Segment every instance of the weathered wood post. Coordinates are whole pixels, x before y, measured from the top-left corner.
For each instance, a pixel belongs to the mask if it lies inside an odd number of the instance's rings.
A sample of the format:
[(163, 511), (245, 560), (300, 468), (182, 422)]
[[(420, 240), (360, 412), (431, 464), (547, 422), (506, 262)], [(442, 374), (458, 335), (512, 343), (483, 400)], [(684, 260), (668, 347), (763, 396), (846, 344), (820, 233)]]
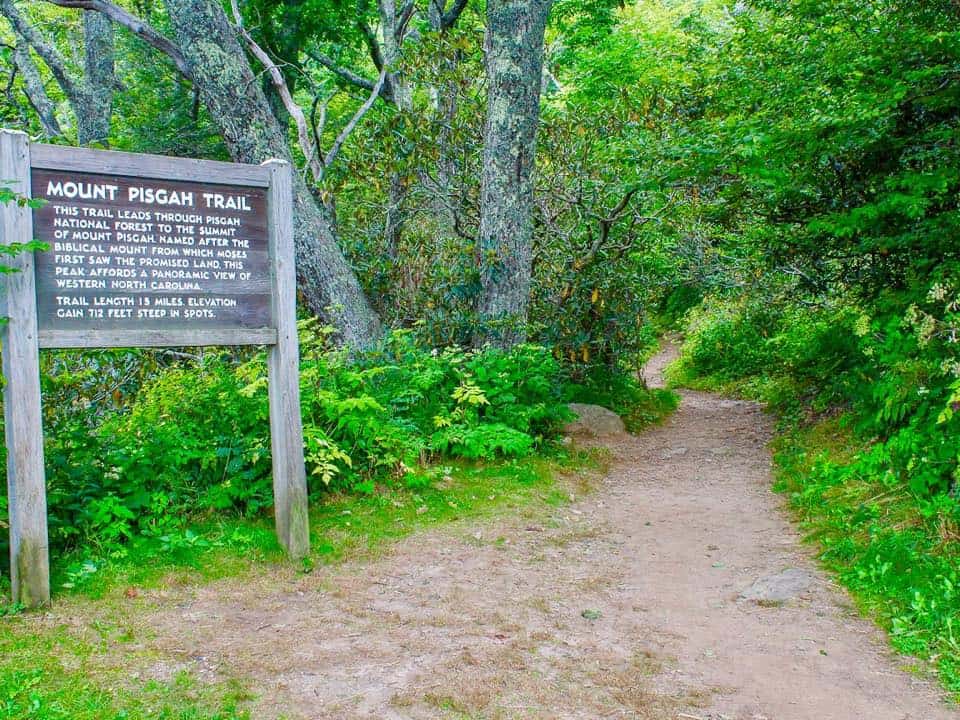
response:
[(289, 163), (281, 160), (270, 160), (263, 164), (271, 171), (268, 195), (268, 219), (270, 255), (273, 259), (271, 270), (273, 317), (277, 333), (276, 341), (269, 353), (269, 394), (276, 530), (280, 542), (292, 558), (300, 559), (309, 553), (308, 499), (303, 452), (303, 433), (300, 406), (298, 341), (296, 315), (296, 282), (292, 213), (292, 171)]
[[(9, 318), (0, 331), (4, 385), (4, 415), (7, 453), (7, 471), (12, 593), (14, 602), (28, 607), (48, 603), (50, 596), (47, 517), (39, 368), (38, 330), (33, 252), (24, 252), (1, 260), (17, 272), (3, 275), (0, 314)], [(30, 197), (30, 149), (28, 135), (0, 129), (0, 181), (10, 184), (12, 190), (25, 197)], [(30, 242), (33, 238), (32, 209), (12, 202), (0, 205), (0, 242), (7, 245)]]

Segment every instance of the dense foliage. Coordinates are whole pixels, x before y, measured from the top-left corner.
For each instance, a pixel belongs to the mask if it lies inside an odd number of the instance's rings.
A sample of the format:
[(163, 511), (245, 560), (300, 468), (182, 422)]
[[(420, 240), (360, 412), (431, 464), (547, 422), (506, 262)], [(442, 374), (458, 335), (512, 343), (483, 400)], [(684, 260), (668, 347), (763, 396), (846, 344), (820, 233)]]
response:
[(712, 54), (705, 113), (690, 125), (698, 141), (687, 147), (685, 164), (706, 182), (698, 203), (715, 224), (712, 241), (719, 258), (718, 273), (700, 286), (709, 298), (682, 320), (687, 335), (677, 381), (732, 388), (767, 401), (781, 415), (781, 428), (798, 433), (783, 441), (781, 486), (825, 548), (824, 557), (888, 625), (899, 649), (936, 660), (944, 680), (955, 691), (960, 685), (953, 628), (960, 617), (954, 568), (960, 541), (958, 388), (957, 341), (960, 156), (956, 153), (960, 130), (960, 39), (955, 30), (959, 8), (952, 2), (819, 3), (797, 0), (787, 3), (743, 2), (711, 31), (729, 40)]
[[(215, 511), (255, 517), (272, 507), (265, 357), (260, 353), (242, 362), (227, 352), (208, 353), (155, 370), (141, 383), (118, 368), (142, 372), (143, 360), (129, 353), (78, 356), (64, 353), (47, 357), (51, 373), (46, 374), (48, 495), (52, 541), (59, 552), (85, 546), (99, 557), (123, 557), (125, 542), (135, 535), (176, 541), (192, 520)], [(378, 484), (425, 487), (435, 478), (431, 466), (444, 457), (477, 460), (524, 457), (555, 439), (562, 423), (572, 418), (564, 403), (561, 368), (548, 350), (532, 345), (510, 349), (421, 351), (406, 334), (396, 334), (383, 351), (352, 358), (325, 345), (329, 330), (307, 321), (303, 326), (302, 397), (306, 455), (311, 491), (315, 496), (329, 489), (374, 494)], [(128, 404), (122, 401), (124, 394), (135, 391)]]
[[(631, 375), (655, 344), (647, 285), (665, 285), (669, 256), (659, 238), (640, 254), (640, 228), (660, 225), (669, 203), (657, 183), (622, 170), (641, 157), (653, 129), (634, 139), (631, 109), (603, 99), (608, 86), (585, 78), (595, 44), (618, 26), (617, 3), (600, 0), (586, 4), (558, 2), (548, 39), (548, 72), (557, 75), (545, 94), (540, 191), (538, 195), (531, 343), (510, 350), (470, 349), (476, 327), (481, 272), (477, 246), (485, 90), (482, 9), (468, 4), (457, 24), (440, 27), (426, 12), (413, 14), (403, 52), (390, 60), (389, 89), (343, 140), (341, 156), (312, 187), (317, 200), (336, 217), (339, 242), (353, 263), (374, 307), (396, 331), (376, 352), (351, 354), (335, 349), (329, 330), (304, 324), (302, 382), (306, 453), (314, 498), (326, 490), (375, 493), (382, 484), (425, 484), (439, 459), (490, 460), (521, 457), (546, 447), (567, 415), (563, 402), (594, 401), (614, 407), (636, 429), (669, 409), (673, 396), (648, 393)], [(122, 557), (131, 538), (147, 536), (177, 541), (191, 521), (217, 512), (254, 516), (269, 512), (271, 501), (264, 359), (242, 352), (184, 350), (46, 354), (42, 365), (52, 542), (57, 556), (73, 552)], [(252, 35), (279, 63), (289, 90), (307, 111), (320, 147), (329, 147), (348, 124), (368, 92), (339, 70), (375, 79), (378, 61), (370, 53), (371, 31), (386, 53), (386, 28), (375, 4), (251, 2), (238, 3)], [(115, 94), (109, 136), (97, 142), (115, 149), (222, 158), (228, 154), (197, 88), (130, 33), (117, 27), (114, 72), (125, 92)], [(78, 142), (82, 104), (66, 90), (91, 81), (83, 55), (86, 27), (74, 10), (21, 2), (19, 11), (63, 58), (58, 70), (35, 47), (28, 53), (62, 133), (54, 142)], [(0, 26), (9, 67), (9, 91), (0, 101), (5, 124), (19, 126), (35, 136), (51, 133), (31, 104), (41, 100), (22, 54), (24, 39), (13, 23)], [(174, 37), (169, 7), (159, 3), (127, 7), (158, 31)], [(274, 88), (264, 83), (275, 112), (289, 122)], [(599, 141), (612, 133), (624, 137), (617, 145)], [(634, 22), (619, 35), (625, 39), (640, 25)], [(567, 83), (584, 86), (579, 93), (568, 93)], [(294, 142), (293, 160), (305, 163)]]

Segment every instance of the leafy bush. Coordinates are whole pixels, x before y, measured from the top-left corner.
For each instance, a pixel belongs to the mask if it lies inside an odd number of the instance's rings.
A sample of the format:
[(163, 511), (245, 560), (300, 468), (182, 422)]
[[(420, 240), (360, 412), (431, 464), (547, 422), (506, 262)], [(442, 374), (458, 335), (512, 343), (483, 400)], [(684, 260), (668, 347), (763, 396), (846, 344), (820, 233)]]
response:
[[(186, 521), (221, 511), (251, 516), (263, 514), (272, 504), (266, 361), (264, 354), (236, 355), (226, 350), (183, 359), (171, 367), (153, 367), (133, 388), (122, 385), (129, 374), (116, 369), (153, 363), (155, 356), (60, 353), (44, 357), (45, 367), (61, 371), (43, 379), (55, 403), (48, 402), (46, 449), (51, 542), (62, 552), (83, 545), (98, 557), (123, 556), (131, 538), (146, 536), (170, 543), (182, 541)], [(563, 371), (549, 349), (530, 345), (504, 350), (422, 349), (408, 333), (397, 333), (377, 352), (352, 356), (328, 346), (330, 330), (308, 320), (302, 324), (301, 392), (306, 462), (313, 496), (329, 489), (370, 493), (378, 483), (393, 483), (423, 474), (423, 466), (444, 457), (490, 460), (499, 457), (523, 457), (550, 442), (571, 416), (563, 401)], [(130, 391), (128, 402), (115, 402), (113, 387)], [(0, 511), (7, 499), (0, 493)]]
[[(883, 298), (870, 312), (850, 306), (832, 309), (784, 304), (744, 300), (712, 303), (695, 311), (676, 375), (688, 379), (708, 377), (712, 383), (731, 383), (769, 403), (788, 421), (806, 420), (847, 410), (860, 439), (875, 445), (869, 455), (920, 498), (952, 491), (960, 469), (960, 417), (956, 412), (960, 398), (960, 365), (957, 361), (958, 300), (953, 285), (937, 284), (925, 292)], [(765, 308), (778, 307), (776, 316)]]

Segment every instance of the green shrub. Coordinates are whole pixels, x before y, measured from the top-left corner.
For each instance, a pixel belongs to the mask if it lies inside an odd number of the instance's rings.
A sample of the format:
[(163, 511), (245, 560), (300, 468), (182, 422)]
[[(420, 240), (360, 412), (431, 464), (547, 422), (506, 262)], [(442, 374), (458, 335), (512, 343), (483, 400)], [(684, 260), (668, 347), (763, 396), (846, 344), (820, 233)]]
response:
[(671, 413), (679, 405), (679, 397), (671, 390), (655, 389), (651, 390), (643, 385), (634, 374), (619, 370), (612, 372), (602, 367), (596, 367), (578, 383), (569, 383), (564, 391), (569, 402), (593, 404), (609, 408), (621, 416), (628, 431), (635, 432)]
[(937, 287), (935, 300), (925, 292), (920, 303), (908, 305), (911, 295), (891, 295), (877, 302), (870, 313), (854, 307), (828, 308), (762, 300), (711, 301), (693, 312), (677, 375), (687, 379), (710, 378), (710, 383), (732, 384), (768, 403), (789, 425), (846, 410), (861, 440), (876, 445), (865, 457), (907, 485), (918, 497), (926, 498), (952, 490), (960, 464), (960, 418), (954, 415), (957, 388), (954, 334), (956, 323), (953, 294)]
[[(142, 543), (175, 554), (209, 541), (189, 528), (195, 523), (211, 523), (224, 516), (255, 518), (269, 514), (272, 496), (266, 357), (261, 351), (226, 349), (198, 354), (131, 351), (45, 353), (42, 359), (45, 398), (46, 450), (50, 536), (55, 558), (67, 558), (64, 574), (68, 585), (85, 584), (106, 563), (126, 557)], [(572, 400), (602, 403), (622, 414), (633, 429), (668, 413), (677, 400), (671, 392), (652, 393), (627, 373), (597, 367), (582, 384), (574, 384), (553, 350), (531, 344), (501, 349), (423, 348), (410, 332), (396, 332), (376, 351), (351, 355), (329, 345), (331, 331), (311, 320), (301, 323), (301, 406), (304, 429), (304, 450), (310, 495), (315, 501), (328, 492), (375, 494), (391, 484), (418, 492), (442, 460), (492, 461), (517, 458), (548, 450), (572, 415), (566, 405)], [(8, 560), (5, 528), (0, 526), (0, 569)], [(0, 490), (0, 516), (5, 516), (6, 495)]]
[(960, 694), (960, 651), (955, 632), (960, 619), (957, 562), (960, 557), (960, 503), (945, 494), (922, 500), (896, 475), (883, 445), (861, 446), (835, 419), (786, 436), (777, 442), (778, 490), (787, 493), (809, 534), (820, 542), (823, 560), (859, 598), (863, 607), (876, 617), (890, 634), (893, 645), (903, 653), (932, 661), (947, 689)]
[[(48, 388), (46, 449), (51, 542), (59, 554), (83, 546), (89, 554), (103, 558), (123, 556), (132, 538), (182, 539), (186, 523), (217, 512), (254, 516), (266, 513), (272, 502), (266, 359), (263, 354), (235, 354), (225, 350), (182, 359), (170, 368), (155, 365), (156, 357), (127, 354), (57, 354), (45, 357), (45, 368), (60, 371), (43, 378)], [(510, 350), (423, 349), (406, 333), (395, 333), (380, 351), (351, 356), (328, 346), (329, 330), (309, 320), (301, 325), (301, 399), (308, 480), (313, 497), (328, 490), (372, 492), (378, 483), (404, 482), (443, 457), (487, 460), (525, 456), (549, 443), (571, 417), (563, 401), (564, 371), (548, 349), (527, 344)], [(127, 402), (116, 402), (111, 388), (120, 387), (127, 374), (119, 368), (140, 367), (140, 363), (155, 363), (129, 391)], [(0, 538), (0, 563), (6, 563), (5, 533)], [(0, 511), (5, 508), (6, 496), (0, 492)]]

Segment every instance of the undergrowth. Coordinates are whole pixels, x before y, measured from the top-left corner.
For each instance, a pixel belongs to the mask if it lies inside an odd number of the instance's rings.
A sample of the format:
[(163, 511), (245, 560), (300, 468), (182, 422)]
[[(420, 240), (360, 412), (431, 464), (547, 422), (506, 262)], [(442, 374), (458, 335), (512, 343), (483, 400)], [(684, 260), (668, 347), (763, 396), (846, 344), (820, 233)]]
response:
[[(50, 536), (55, 558), (81, 558), (74, 575), (127, 557), (137, 545), (150, 544), (172, 551), (207, 541), (188, 529), (189, 524), (233, 518), (268, 518), (273, 504), (265, 355), (226, 351), (205, 353), (159, 369), (131, 390), (127, 402), (109, 403), (120, 391), (122, 380), (109, 392), (121, 362), (113, 355), (63, 353), (48, 358), (44, 381), (47, 399), (46, 450)], [(407, 334), (397, 333), (381, 351), (351, 357), (327, 345), (329, 330), (308, 321), (302, 325), (301, 398), (309, 489), (314, 502), (332, 491), (374, 496), (383, 487), (418, 487), (435, 464), (447, 460), (508, 460), (550, 450), (564, 422), (572, 418), (563, 400), (564, 375), (549, 350), (529, 344), (509, 350), (421, 350)], [(6, 538), (0, 534), (0, 571), (7, 561)], [(0, 494), (0, 514), (5, 515), (6, 495)]]
[[(156, 568), (216, 547), (245, 558), (273, 553), (271, 468), (265, 355), (261, 352), (226, 350), (176, 353), (172, 360), (143, 351), (63, 352), (44, 355), (45, 437), (51, 551), (56, 592), (99, 587), (113, 569)], [(672, 410), (676, 399), (668, 392), (651, 393), (626, 373), (594, 372), (589, 382), (574, 383), (551, 349), (525, 344), (509, 350), (424, 349), (410, 333), (396, 332), (378, 351), (350, 355), (329, 345), (330, 330), (310, 320), (301, 324), (301, 400), (309, 489), (314, 514), (321, 516), (341, 498), (357, 496), (371, 503), (398, 502), (435, 486), (445, 467), (474, 462), (508, 466), (516, 460), (552, 457), (563, 450), (558, 438), (563, 424), (573, 418), (566, 403), (575, 399), (612, 405), (634, 430)], [(5, 591), (9, 566), (6, 534), (0, 526), (0, 591)], [(5, 516), (6, 495), (0, 489), (0, 516)]]
[(945, 687), (960, 702), (960, 535), (951, 502), (920, 502), (903, 482), (882, 482), (868, 469), (870, 449), (859, 444), (840, 420), (834, 419), (780, 436), (775, 444), (775, 458), (778, 470), (775, 490), (786, 494), (809, 539), (821, 546), (820, 559), (854, 594), (862, 611), (876, 619), (888, 634), (897, 651), (929, 661)]
[[(157, 597), (191, 585), (268, 570), (286, 576), (317, 571), (327, 564), (370, 557), (416, 529), (457, 521), (550, 509), (590, 489), (583, 473), (602, 468), (603, 457), (576, 452), (559, 442), (560, 429), (572, 416), (565, 404), (572, 398), (610, 402), (635, 428), (672, 409), (671, 393), (651, 394), (633, 379), (613, 379), (616, 391), (602, 396), (595, 388), (573, 383), (548, 348), (526, 345), (510, 350), (425, 350), (401, 332), (376, 353), (349, 356), (327, 345), (328, 330), (307, 322), (302, 328), (301, 392), (310, 493), (311, 553), (302, 563), (292, 567), (276, 542), (271, 516), (270, 465), (264, 356), (252, 351), (178, 352), (172, 360), (139, 351), (47, 354), (43, 359), (54, 600), (53, 610), (37, 614), (12, 606), (0, 607), (0, 720), (131, 719), (172, 720), (245, 720), (255, 696), (227, 672), (214, 682), (201, 678), (194, 662), (175, 663), (150, 651), (149, 613)], [(0, 577), (0, 591), (10, 591)]]

